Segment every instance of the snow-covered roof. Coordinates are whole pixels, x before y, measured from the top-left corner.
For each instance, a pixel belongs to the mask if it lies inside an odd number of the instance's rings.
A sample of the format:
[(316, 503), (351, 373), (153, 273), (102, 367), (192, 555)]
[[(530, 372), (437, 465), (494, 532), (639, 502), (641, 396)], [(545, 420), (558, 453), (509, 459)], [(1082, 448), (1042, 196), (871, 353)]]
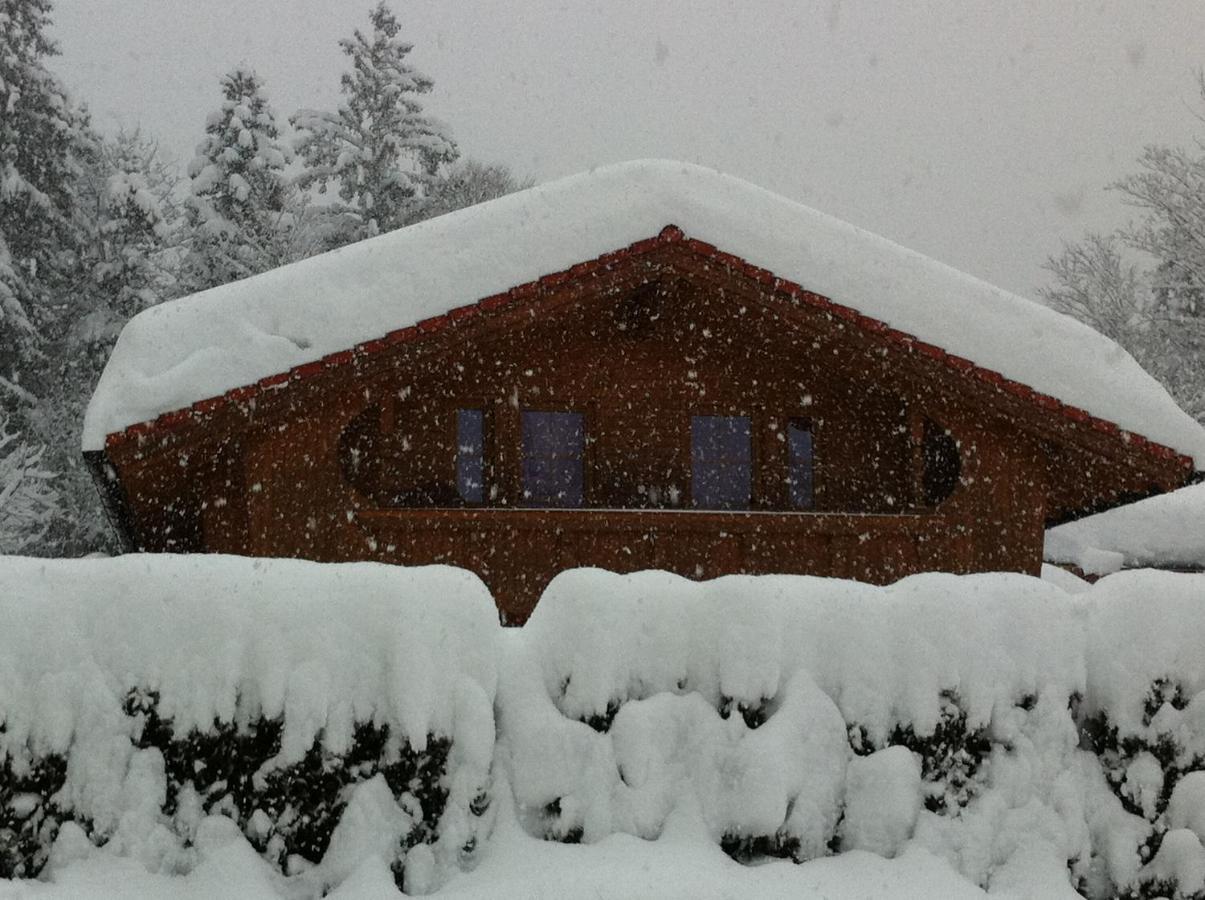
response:
[(1046, 533), (1045, 558), (1053, 562), (1074, 564), (1086, 573), (1096, 575), (1108, 574), (1124, 567), (1205, 568), (1205, 482), (1103, 512), (1052, 528)]
[(694, 165), (665, 161), (637, 161), (605, 167), (545, 184), (147, 310), (126, 325), (87, 410), (82, 448), (102, 449), (106, 435), (315, 360), (658, 234), (667, 224), (888, 325), (1193, 458), (1197, 469), (1205, 468), (1205, 433), (1123, 349), (1084, 325), (870, 233), (735, 178)]

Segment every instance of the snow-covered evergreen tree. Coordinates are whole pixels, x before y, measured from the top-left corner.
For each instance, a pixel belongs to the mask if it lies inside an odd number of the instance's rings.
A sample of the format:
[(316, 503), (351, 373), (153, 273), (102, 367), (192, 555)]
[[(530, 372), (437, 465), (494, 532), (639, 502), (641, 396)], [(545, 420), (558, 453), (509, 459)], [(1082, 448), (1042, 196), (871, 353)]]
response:
[(219, 109), (209, 116), (205, 135), (189, 168), (190, 194), (186, 202), (185, 240), (187, 248), (181, 271), (181, 291), (187, 293), (206, 289), (270, 269), (290, 259), (291, 232), (296, 223), (296, 193), (285, 172), (292, 153), (281, 140), (277, 119), (264, 94), (261, 81), (251, 70), (240, 66), (221, 78), (223, 101)]
[(85, 112), (73, 105), (63, 85), (45, 68), (44, 60), (58, 51), (46, 33), (50, 23), (51, 0), (0, 0), (0, 404), (9, 408), (26, 407), (35, 402), (40, 388), (33, 363), (41, 357), (46, 332), (53, 329), (61, 304), (54, 302), (56, 291), (61, 300), (75, 274), (77, 238), (73, 193), (80, 173), (79, 156), (94, 147)]
[(68, 313), (46, 336), (44, 356), (38, 368), (47, 375), (39, 402), (27, 413), (34, 435), (47, 447), (40, 464), (55, 473), (60, 513), (25, 551), (61, 555), (112, 549), (112, 540), (94, 487), (79, 452), (82, 423), (87, 403), (123, 324), (134, 314), (165, 299), (173, 284), (172, 269), (178, 255), (173, 244), (173, 226), (179, 214), (172, 194), (177, 178), (159, 159), (154, 144), (136, 133), (121, 133), (97, 146), (76, 188), (73, 216), (81, 236), (73, 302), (62, 304)]
[(92, 212), (87, 262), (91, 277), (92, 308), (74, 324), (75, 337), (80, 344), (97, 345), (105, 357), (125, 322), (135, 314), (166, 299), (172, 290), (178, 254), (175, 242), (180, 211), (173, 194), (178, 182), (170, 166), (159, 158), (157, 145), (137, 132), (122, 131), (104, 143), (98, 164), (89, 179), (86, 208)]
[(457, 159), (458, 150), (445, 126), (425, 114), (417, 97), (430, 91), (433, 81), (413, 68), (406, 59), (413, 47), (398, 37), (402, 27), (383, 0), (370, 12), (371, 32), (368, 36), (357, 29), (351, 38), (339, 41), (344, 53), (350, 58), (353, 67), (340, 79), (344, 102), (335, 113), (303, 109), (291, 119), (299, 134), (297, 149), (306, 167), (298, 180), (302, 187), (316, 186), (321, 193), (333, 184), (344, 205), (329, 210), (342, 224), (336, 243), (346, 243), (400, 227), (422, 217), (422, 209), (441, 166)]
[(59, 498), (53, 486), (53, 475), (43, 467), (41, 460), (44, 451), (29, 444), (11, 425), (7, 415), (0, 413), (0, 554), (14, 554), (27, 551), (39, 541), (59, 515)]

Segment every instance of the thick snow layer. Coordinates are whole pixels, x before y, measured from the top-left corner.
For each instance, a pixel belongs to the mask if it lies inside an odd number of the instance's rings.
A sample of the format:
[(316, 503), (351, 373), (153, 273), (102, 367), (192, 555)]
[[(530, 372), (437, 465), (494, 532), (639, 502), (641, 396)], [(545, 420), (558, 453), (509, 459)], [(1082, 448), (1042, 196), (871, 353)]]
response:
[(1205, 568), (1205, 482), (1113, 509), (1050, 529), (1045, 536), (1045, 558), (1050, 561), (1076, 564), (1087, 574), (1108, 574), (1123, 567), (1176, 567)]
[(732, 177), (682, 162), (642, 161), (610, 166), (542, 185), (143, 312), (125, 327), (89, 406), (83, 436), (84, 450), (101, 449), (106, 434), (401, 328), (655, 235), (669, 224), (831, 299), (1195, 458), (1198, 468), (1205, 468), (1205, 433), (1123, 349), (1084, 325), (874, 235)]
[(1069, 593), (1081, 593), (1091, 588), (1090, 582), (1059, 566), (1045, 563), (1041, 567), (1041, 579), (1057, 586)]
[[(973, 723), (989, 723), (994, 707), (1046, 690), (1065, 695), (1083, 688), (1082, 627), (1077, 610), (1061, 588), (1027, 576), (1004, 574), (958, 576), (936, 573), (913, 576), (886, 588), (856, 582), (800, 576), (730, 576), (699, 583), (656, 570), (622, 576), (596, 569), (578, 569), (556, 576), (520, 636), (535, 654), (545, 690), (562, 714), (574, 718), (602, 714), (610, 703), (666, 692), (694, 691), (717, 708), (725, 697), (750, 706), (778, 695), (800, 668), (837, 704), (847, 723), (860, 723), (875, 741), (881, 741), (893, 725), (904, 722), (930, 733), (940, 716), (940, 690), (956, 687)], [(588, 622), (589, 640), (581, 640)]]
[(326, 746), (338, 753), (350, 745), (353, 722), (386, 721), (421, 749), (429, 733), (453, 735), (455, 713), (466, 706), (458, 695), (480, 691), (492, 699), (495, 686), (495, 606), (480, 579), (463, 570), (437, 566), (407, 569), (371, 563), (326, 566), (299, 561), (212, 556), (127, 556), (112, 559), (54, 560), (0, 558), (0, 718), (5, 724), (0, 747), (29, 743), (34, 750), (64, 753), (75, 736), (99, 718), (117, 713), (127, 689), (136, 686), (160, 692), (159, 714), (174, 721), (177, 733), (243, 718), (284, 716), (283, 763), (299, 760), (320, 731)]
[[(1180, 685), (1188, 704), (1180, 710), (1169, 704), (1161, 707), (1151, 727), (1176, 732), (1180, 723), (1205, 737), (1205, 659), (1201, 651), (1205, 643), (1205, 577), (1199, 575), (1139, 570), (1117, 573), (1099, 581), (1086, 596), (1092, 601), (1087, 647), (1088, 689), (1086, 698), (1091, 708), (1107, 710), (1123, 736), (1144, 730), (1144, 702), (1152, 682), (1163, 678)], [(1205, 743), (1195, 749), (1205, 756)]]
[(918, 759), (905, 747), (893, 746), (851, 761), (847, 771), (845, 815), (841, 825), (841, 850), (865, 850), (887, 858), (895, 857), (913, 834), (922, 805), (921, 769)]
[[(732, 861), (715, 845), (687, 834), (670, 835), (654, 843), (619, 834), (589, 846), (545, 842), (528, 836), (506, 809), (477, 869), (457, 876), (433, 896), (453, 900), (560, 900), (583, 897), (606, 900), (654, 897), (669, 900), (726, 900), (752, 896), (764, 900), (861, 900), (878, 897), (902, 900), (959, 900), (986, 897), (983, 891), (964, 879), (943, 860), (916, 846), (892, 860), (857, 851), (798, 865), (783, 860), (749, 868)], [(94, 850), (53, 874), (49, 883), (0, 881), (0, 900), (161, 900), (165, 897), (202, 900), (233, 896), (245, 900), (317, 900), (317, 894), (302, 894), (268, 867), (236, 832), (229, 843), (214, 850), (201, 865), (183, 877), (151, 874), (134, 862)], [(384, 860), (370, 854), (340, 886), (326, 896), (331, 900), (390, 900), (402, 897)], [(994, 892), (996, 900), (1019, 900), (1041, 894)]]

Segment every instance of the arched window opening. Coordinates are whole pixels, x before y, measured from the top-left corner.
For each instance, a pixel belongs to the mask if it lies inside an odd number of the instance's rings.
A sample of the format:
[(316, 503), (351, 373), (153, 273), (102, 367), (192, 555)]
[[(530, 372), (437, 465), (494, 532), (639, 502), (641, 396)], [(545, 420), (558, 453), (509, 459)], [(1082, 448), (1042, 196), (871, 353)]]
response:
[(935, 507), (947, 500), (960, 483), (961, 463), (958, 441), (945, 427), (931, 420), (925, 419), (922, 441), (922, 456), (923, 464), (922, 481), (923, 501), (926, 506)]
[(377, 483), (379, 475), (376, 459), (378, 447), (380, 408), (375, 406), (367, 409), (352, 419), (340, 434), (338, 457), (344, 480), (363, 495), (379, 500)]

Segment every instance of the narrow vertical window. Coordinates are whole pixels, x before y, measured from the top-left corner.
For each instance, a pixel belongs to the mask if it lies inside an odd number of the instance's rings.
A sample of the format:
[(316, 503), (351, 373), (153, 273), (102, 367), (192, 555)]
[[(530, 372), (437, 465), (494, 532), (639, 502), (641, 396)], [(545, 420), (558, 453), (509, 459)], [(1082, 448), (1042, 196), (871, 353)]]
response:
[(810, 422), (804, 419), (790, 419), (787, 426), (788, 480), (788, 496), (789, 504), (792, 509), (806, 510), (814, 508), (814, 451), (813, 436)]
[(746, 509), (750, 507), (752, 478), (751, 429), (749, 416), (691, 416), (692, 496), (694, 507), (702, 509)]
[(466, 503), (477, 504), (484, 502), (484, 418), (483, 411), (479, 409), (458, 409), (456, 413), (457, 444), (456, 461), (456, 474), (457, 492), (461, 500)]
[(547, 507), (579, 507), (583, 505), (584, 483), (583, 471), (584, 441), (584, 422), (582, 414), (574, 412), (523, 411), (521, 424), (523, 499), (527, 505)]

